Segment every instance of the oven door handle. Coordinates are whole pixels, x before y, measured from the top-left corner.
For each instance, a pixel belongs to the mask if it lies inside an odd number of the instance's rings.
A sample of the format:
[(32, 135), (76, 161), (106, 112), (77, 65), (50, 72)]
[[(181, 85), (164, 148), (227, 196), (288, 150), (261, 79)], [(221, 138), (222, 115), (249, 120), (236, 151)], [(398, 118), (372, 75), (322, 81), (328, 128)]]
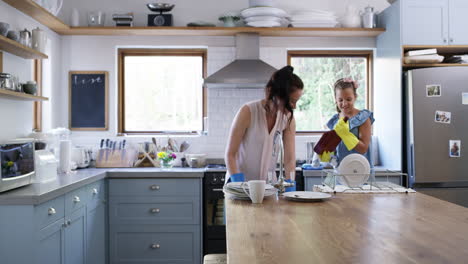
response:
[(215, 189), (212, 189), (212, 191), (217, 192), (223, 192), (223, 191), (222, 187), (221, 189), (217, 188), (213, 188)]

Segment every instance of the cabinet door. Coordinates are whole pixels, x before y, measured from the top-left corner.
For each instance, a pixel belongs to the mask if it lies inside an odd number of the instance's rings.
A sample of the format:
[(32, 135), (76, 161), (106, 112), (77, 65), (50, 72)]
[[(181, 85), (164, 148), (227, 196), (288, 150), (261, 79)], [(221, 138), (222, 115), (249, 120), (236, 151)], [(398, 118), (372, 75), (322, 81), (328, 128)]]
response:
[(407, 0), (402, 2), (402, 37), (404, 45), (448, 45), (448, 29), (449, 31), (448, 22), (448, 6), (449, 8), (448, 0)]
[(63, 246), (64, 234), (64, 230), (63, 226), (64, 222), (63, 218), (59, 220), (42, 229), (38, 233), (37, 261), (36, 263), (40, 264), (44, 263), (51, 264), (64, 264), (64, 250)]
[(106, 263), (107, 250), (106, 245), (106, 206), (101, 203), (100, 205), (87, 212), (86, 222), (87, 226), (86, 247), (87, 248), (86, 253), (87, 264), (102, 264)]
[(83, 207), (80, 209), (75, 211), (69, 215), (65, 217), (65, 222), (66, 226), (64, 236), (65, 234), (65, 264), (85, 264), (85, 237), (86, 233), (85, 208)]
[(467, 23), (468, 7), (468, 0), (450, 0), (449, 19), (449, 43), (455, 45), (468, 45)]

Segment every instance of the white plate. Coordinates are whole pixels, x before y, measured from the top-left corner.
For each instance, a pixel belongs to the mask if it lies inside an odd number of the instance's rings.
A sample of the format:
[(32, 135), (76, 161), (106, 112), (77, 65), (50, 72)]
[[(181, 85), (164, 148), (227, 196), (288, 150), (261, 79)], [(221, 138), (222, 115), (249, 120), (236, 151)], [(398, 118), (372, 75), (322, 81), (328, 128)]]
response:
[[(242, 185), (245, 184), (245, 188), (248, 189), (249, 189), (247, 182), (230, 182), (226, 184), (227, 187), (242, 190)], [(270, 184), (266, 184), (265, 186), (265, 190), (273, 190), (276, 188)]]
[(270, 7), (254, 7), (252, 8), (248, 8), (241, 11), (241, 16), (245, 18), (253, 16), (269, 16), (284, 17), (288, 17), (287, 13), (283, 10), (278, 8)]
[(359, 187), (367, 181), (369, 177), (370, 171), (370, 165), (368, 161), (365, 156), (360, 154), (354, 153), (347, 156), (341, 161), (339, 166), (337, 169), (338, 174), (343, 176), (338, 177), (338, 180), (340, 183), (349, 187)]
[(309, 27), (313, 28), (315, 27), (332, 28), (337, 26), (337, 23), (298, 23), (292, 22), (290, 23), (294, 26), (292, 27)]
[(245, 23), (249, 26), (254, 27), (277, 27), (281, 26), (281, 24), (280, 22), (270, 21), (255, 21), (253, 22), (249, 22)]
[(244, 19), (245, 22), (265, 21), (281, 22), (283, 19), (284, 18), (273, 16), (252, 16)]
[(312, 9), (308, 10), (301, 10), (293, 11), (292, 15), (327, 15), (334, 16), (334, 12), (330, 11), (323, 10), (317, 9)]
[(287, 199), (289, 200), (300, 201), (320, 201), (322, 200), (331, 198), (331, 194), (327, 193), (318, 192), (302, 191), (295, 191), (293, 192), (286, 192), (282, 195)]

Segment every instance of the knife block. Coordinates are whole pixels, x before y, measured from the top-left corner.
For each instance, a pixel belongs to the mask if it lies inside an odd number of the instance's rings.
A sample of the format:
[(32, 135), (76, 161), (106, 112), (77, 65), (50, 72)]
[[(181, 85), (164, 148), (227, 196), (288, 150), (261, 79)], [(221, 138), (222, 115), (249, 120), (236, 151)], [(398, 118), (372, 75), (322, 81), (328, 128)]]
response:
[(116, 150), (108, 149), (99, 149), (96, 158), (96, 168), (125, 168), (132, 167), (135, 161), (137, 156), (137, 152), (133, 149), (127, 149)]

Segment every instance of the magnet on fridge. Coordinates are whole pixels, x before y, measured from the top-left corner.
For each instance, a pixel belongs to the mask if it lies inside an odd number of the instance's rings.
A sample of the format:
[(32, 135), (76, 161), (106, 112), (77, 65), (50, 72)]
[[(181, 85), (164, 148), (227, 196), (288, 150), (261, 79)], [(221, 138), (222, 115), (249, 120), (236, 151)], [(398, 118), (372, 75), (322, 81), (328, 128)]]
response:
[(449, 140), (449, 156), (452, 157), (460, 157), (461, 155), (461, 140)]
[(441, 96), (441, 92), (442, 88), (441, 85), (437, 84), (429, 84), (431, 85), (426, 85), (426, 96), (429, 97), (439, 97)]
[(462, 93), (462, 104), (467, 105), (468, 105), (468, 93)]
[(435, 115), (435, 122), (440, 123), (450, 124), (451, 122), (451, 112), (448, 112), (436, 110)]

